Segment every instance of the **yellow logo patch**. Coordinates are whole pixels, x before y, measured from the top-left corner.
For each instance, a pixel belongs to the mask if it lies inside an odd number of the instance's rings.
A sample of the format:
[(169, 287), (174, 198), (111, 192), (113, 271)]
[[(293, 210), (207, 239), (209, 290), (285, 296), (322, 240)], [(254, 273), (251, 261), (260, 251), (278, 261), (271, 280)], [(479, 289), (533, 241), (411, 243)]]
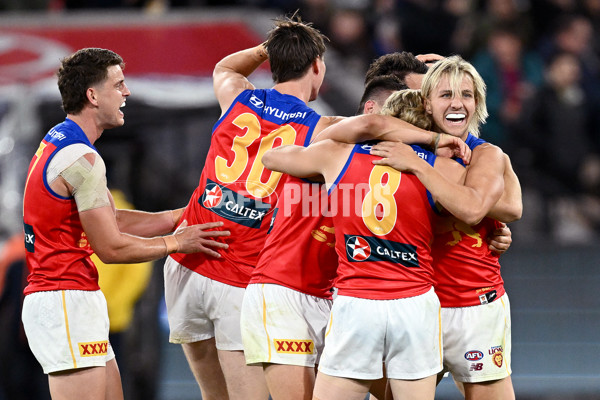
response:
[(108, 341), (101, 341), (99, 342), (78, 343), (79, 352), (81, 357), (102, 356), (107, 355)]
[(314, 344), (312, 340), (300, 340), (278, 339), (273, 339), (273, 343), (275, 347), (276, 353), (306, 354), (313, 354), (314, 350)]

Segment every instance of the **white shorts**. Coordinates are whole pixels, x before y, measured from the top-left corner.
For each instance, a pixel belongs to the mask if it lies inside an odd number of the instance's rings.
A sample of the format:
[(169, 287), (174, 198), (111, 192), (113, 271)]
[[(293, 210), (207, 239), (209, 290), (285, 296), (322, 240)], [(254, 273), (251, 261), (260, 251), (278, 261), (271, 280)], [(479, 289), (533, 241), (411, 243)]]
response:
[(225, 284), (205, 277), (181, 265), (168, 256), (164, 266), (165, 294), (165, 300), (170, 331), (169, 342), (174, 343), (191, 343), (215, 337), (217, 350), (243, 350), (240, 327), (240, 313), (245, 289)]
[(100, 291), (63, 290), (37, 292), (25, 296), (22, 313), (22, 320), (29, 345), (31, 350), (46, 374), (72, 369), (103, 366), (115, 356), (108, 340), (109, 330), (109, 323), (107, 305), (104, 294)]
[(503, 379), (511, 374), (511, 329), (510, 304), (506, 292), (503, 296), (491, 303), (469, 307), (451, 308), (442, 308), (442, 324), (444, 351), (444, 369), (450, 371), (456, 381), (472, 383)]
[(272, 284), (250, 284), (246, 289), (242, 307), (241, 326), (245, 357), (248, 364), (263, 363), (271, 363), (312, 367), (318, 364), (324, 343), (325, 331), (329, 318), (332, 301), (302, 293), (280, 285)]
[(373, 380), (383, 377), (382, 360), (386, 365), (386, 374), (388, 378), (405, 380), (420, 379), (436, 374), (442, 370), (440, 311), (440, 303), (433, 289), (423, 295), (395, 300), (371, 300), (338, 295), (333, 304), (324, 350), (318, 370), (326, 375), (356, 379)]

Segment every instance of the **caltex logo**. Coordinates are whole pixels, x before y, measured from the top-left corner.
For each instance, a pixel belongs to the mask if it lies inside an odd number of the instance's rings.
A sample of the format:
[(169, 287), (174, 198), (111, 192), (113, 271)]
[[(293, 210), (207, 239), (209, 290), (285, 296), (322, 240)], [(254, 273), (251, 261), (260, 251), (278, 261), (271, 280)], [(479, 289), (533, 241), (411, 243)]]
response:
[(222, 191), (219, 185), (213, 183), (206, 186), (205, 191), (203, 197), (203, 205), (207, 208), (211, 208), (215, 207), (220, 204), (223, 196)]
[(346, 246), (347, 254), (353, 259), (357, 261), (363, 261), (369, 258), (371, 252), (371, 248), (368, 242), (364, 238), (357, 236), (352, 236), (347, 239)]

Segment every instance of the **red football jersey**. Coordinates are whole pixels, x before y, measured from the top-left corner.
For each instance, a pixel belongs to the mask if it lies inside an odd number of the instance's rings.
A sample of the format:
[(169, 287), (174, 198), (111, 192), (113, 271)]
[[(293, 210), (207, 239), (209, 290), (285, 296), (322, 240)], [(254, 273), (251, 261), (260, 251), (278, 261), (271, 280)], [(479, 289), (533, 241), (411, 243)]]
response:
[(304, 181), (300, 179), (285, 175), (286, 180), (275, 210), (265, 245), (260, 254), (258, 263), (251, 276), (250, 283), (275, 283), (317, 297), (331, 299), (333, 283), (336, 277), (337, 263), (337, 255), (335, 251), (335, 236), (332, 217), (327, 216), (329, 209), (329, 199), (324, 185)]
[(500, 273), (500, 267), (498, 256), (489, 249), (486, 239), (491, 232), (500, 226), (500, 222), (486, 217), (478, 225), (470, 226), (450, 216), (441, 218), (435, 224), (435, 238), (432, 250), (434, 261), (434, 276), (436, 283), (435, 288), (441, 303), (442, 307), (464, 307), (485, 304), (491, 302), (505, 293), (504, 283)]
[[(372, 161), (377, 157), (368, 154), (371, 146), (367, 144), (357, 144), (334, 186), (330, 189), (331, 201), (337, 205), (333, 218), (336, 231), (336, 249), (339, 261), (337, 287), (340, 295), (383, 300), (411, 297), (426, 293), (433, 285), (433, 273), (430, 247), (433, 236), (432, 220), (435, 214), (434, 205), (427, 190), (414, 175), (397, 171), (389, 167), (372, 165)], [(412, 146), (419, 155), (433, 165), (436, 156), (416, 146)]]
[(23, 292), (27, 295), (33, 292), (55, 290), (99, 290), (97, 269), (89, 257), (93, 252), (87, 240), (80, 221), (76, 203), (72, 197), (65, 198), (52, 191), (46, 179), (46, 170), (51, 158), (61, 149), (71, 144), (82, 143), (95, 150), (79, 126), (68, 118), (66, 121), (52, 128), (43, 139), (30, 164), (24, 194), (24, 225), (26, 261), (29, 270), (28, 285)]
[(258, 255), (264, 246), (271, 216), (281, 189), (281, 173), (266, 170), (261, 161), (262, 155), (271, 148), (287, 144), (308, 145), (312, 134), (320, 116), (303, 102), (294, 96), (282, 94), (272, 89), (243, 91), (214, 127), (210, 148), (199, 183), (182, 216), (190, 225), (218, 221), (224, 221), (223, 229), (231, 231), (231, 236), (221, 239), (230, 245), (227, 250), (220, 250), (221, 259), (199, 253), (191, 254), (171, 254), (173, 258), (182, 265), (206, 277), (234, 286), (245, 287), (257, 262)]

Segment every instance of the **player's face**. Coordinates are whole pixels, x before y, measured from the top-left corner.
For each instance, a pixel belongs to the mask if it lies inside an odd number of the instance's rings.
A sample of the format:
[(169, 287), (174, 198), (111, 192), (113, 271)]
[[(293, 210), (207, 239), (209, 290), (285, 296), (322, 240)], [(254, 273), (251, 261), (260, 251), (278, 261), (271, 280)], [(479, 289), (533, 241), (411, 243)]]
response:
[(104, 82), (96, 87), (97, 94), (99, 117), (99, 125), (104, 129), (108, 129), (124, 125), (124, 113), (119, 109), (125, 106), (126, 98), (130, 95), (130, 91), (124, 81), (124, 76), (121, 67), (117, 65), (113, 65), (108, 68), (108, 77)]
[(447, 75), (444, 75), (440, 82), (432, 92), (429, 98), (425, 99), (425, 107), (427, 112), (432, 115), (437, 130), (466, 140), (468, 133), (468, 127), (475, 113), (476, 105), (473, 81), (470, 76), (464, 75), (458, 87), (453, 90)]

